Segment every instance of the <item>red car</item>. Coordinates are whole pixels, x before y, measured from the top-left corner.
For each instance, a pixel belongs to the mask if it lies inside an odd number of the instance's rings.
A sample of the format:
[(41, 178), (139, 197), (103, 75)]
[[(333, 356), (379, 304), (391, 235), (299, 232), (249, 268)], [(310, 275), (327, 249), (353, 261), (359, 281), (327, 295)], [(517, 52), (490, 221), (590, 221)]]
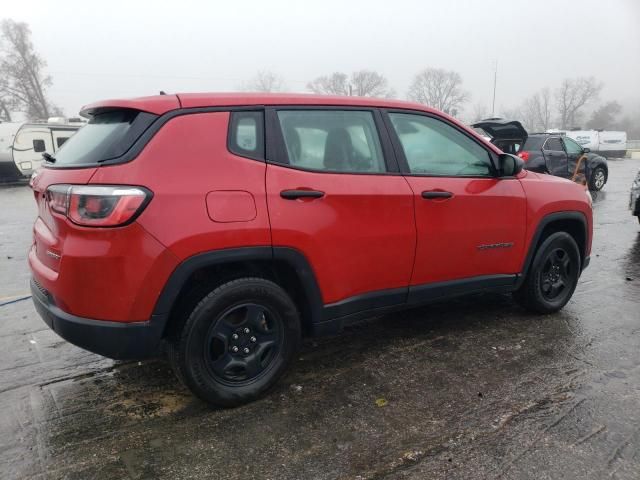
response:
[(31, 181), (39, 211), (29, 257), (34, 305), (47, 324), (63, 338), (86, 349), (115, 359), (140, 358), (156, 354), (165, 344), (176, 373), (197, 396), (215, 405), (234, 406), (254, 399), (275, 383), (291, 360), (302, 336), (332, 333), (363, 316), (478, 292), (510, 292), (528, 309), (542, 313), (556, 312), (570, 300), (582, 270), (588, 265), (592, 238), (592, 208), (584, 188), (564, 179), (525, 171), (521, 159), (504, 153), (449, 116), (417, 104), (388, 100), (299, 95), (180, 94), (93, 103), (82, 110), (90, 120)]

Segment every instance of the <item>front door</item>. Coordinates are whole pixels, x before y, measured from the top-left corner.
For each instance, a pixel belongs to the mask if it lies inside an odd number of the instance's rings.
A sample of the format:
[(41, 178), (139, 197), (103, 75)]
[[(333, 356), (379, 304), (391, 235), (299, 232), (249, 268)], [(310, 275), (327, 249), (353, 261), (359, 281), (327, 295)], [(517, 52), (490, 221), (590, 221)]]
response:
[[(273, 247), (288, 247), (296, 249), (304, 254), (314, 270), (325, 304), (338, 305), (340, 315), (354, 310), (405, 302), (414, 257), (416, 236), (412, 192), (392, 161), (390, 146), (380, 138), (380, 114), (374, 110), (323, 108), (286, 108), (268, 109), (267, 171), (266, 181)], [(381, 297), (387, 299), (380, 303), (374, 302)], [(355, 308), (343, 308), (350, 304)]]
[(543, 151), (548, 172), (552, 175), (566, 178), (570, 177), (567, 155), (564, 149), (561, 141), (559, 137), (549, 137), (546, 141), (543, 147)]
[(570, 138), (564, 137), (563, 142), (568, 160), (567, 162), (568, 166), (569, 178), (578, 183), (586, 185), (589, 172), (587, 170), (587, 157), (584, 152), (582, 147)]
[(401, 169), (405, 174), (414, 194), (416, 209), (417, 243), (415, 263), (411, 286), (428, 286), (433, 283), (490, 276), (508, 282), (512, 275), (520, 271), (524, 249), (526, 216), (526, 200), (523, 188), (517, 178), (499, 178), (495, 176), (488, 148), (468, 133), (439, 117), (400, 111), (389, 111), (387, 117)]

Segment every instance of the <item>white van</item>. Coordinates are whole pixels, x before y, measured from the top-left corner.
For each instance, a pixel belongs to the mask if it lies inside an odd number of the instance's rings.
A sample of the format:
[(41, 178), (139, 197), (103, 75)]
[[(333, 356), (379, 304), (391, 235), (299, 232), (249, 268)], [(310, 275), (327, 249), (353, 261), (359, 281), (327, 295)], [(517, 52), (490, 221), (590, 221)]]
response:
[(584, 148), (588, 148), (593, 152), (606, 157), (625, 157), (627, 146), (627, 136), (626, 132), (620, 131), (576, 130), (572, 131), (560, 132), (573, 139)]
[(10, 181), (30, 176), (32, 172), (40, 166), (44, 160), (42, 154), (46, 152), (54, 156), (56, 152), (84, 123), (60, 118), (52, 118), (46, 123), (34, 123), (0, 122), (0, 181)]

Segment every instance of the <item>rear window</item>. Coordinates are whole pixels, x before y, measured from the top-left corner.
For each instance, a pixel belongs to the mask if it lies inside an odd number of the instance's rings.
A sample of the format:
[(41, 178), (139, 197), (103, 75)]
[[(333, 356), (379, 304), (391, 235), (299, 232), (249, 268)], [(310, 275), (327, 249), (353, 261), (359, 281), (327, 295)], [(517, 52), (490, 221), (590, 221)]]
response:
[(543, 144), (546, 137), (528, 137), (524, 145), (520, 150), (526, 151), (541, 150)]
[(96, 114), (91, 120), (74, 135), (65, 142), (55, 156), (56, 160), (53, 166), (90, 165), (120, 157), (130, 148), (138, 137), (144, 132), (157, 116), (149, 113), (128, 109), (124, 110), (114, 110)]

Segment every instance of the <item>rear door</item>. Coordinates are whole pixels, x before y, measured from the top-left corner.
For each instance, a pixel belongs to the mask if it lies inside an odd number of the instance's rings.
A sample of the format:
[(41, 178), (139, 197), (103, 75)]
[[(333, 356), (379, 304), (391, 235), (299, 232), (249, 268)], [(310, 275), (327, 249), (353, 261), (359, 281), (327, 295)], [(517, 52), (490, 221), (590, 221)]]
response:
[(543, 152), (548, 172), (553, 175), (565, 178), (570, 178), (568, 163), (568, 159), (562, 143), (560, 137), (549, 137), (543, 145)]
[(266, 178), (268, 205), (274, 247), (290, 247), (302, 252), (311, 264), (321, 290), (324, 304), (337, 306), (339, 315), (361, 309), (405, 302), (414, 257), (416, 236), (412, 193), (406, 181), (399, 173), (378, 112), (372, 109), (293, 107), (268, 108), (267, 151), (268, 164)]

